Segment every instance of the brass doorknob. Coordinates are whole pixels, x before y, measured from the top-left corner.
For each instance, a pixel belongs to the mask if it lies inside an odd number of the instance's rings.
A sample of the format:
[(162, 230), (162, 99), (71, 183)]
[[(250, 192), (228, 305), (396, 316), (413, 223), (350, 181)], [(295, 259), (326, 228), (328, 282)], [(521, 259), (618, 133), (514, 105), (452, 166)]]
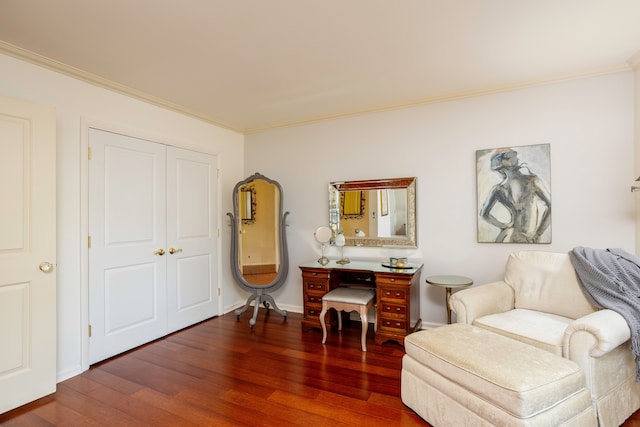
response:
[(163, 250), (162, 248), (154, 252), (155, 255), (157, 255), (161, 256), (165, 254), (164, 248)]
[(180, 248), (175, 248), (171, 247), (169, 250), (170, 255), (171, 254), (173, 254), (177, 253), (182, 252), (182, 249)]
[(39, 264), (39, 268), (42, 272), (47, 273), (52, 272), (54, 267), (52, 263), (46, 262), (41, 262), (43, 263)]

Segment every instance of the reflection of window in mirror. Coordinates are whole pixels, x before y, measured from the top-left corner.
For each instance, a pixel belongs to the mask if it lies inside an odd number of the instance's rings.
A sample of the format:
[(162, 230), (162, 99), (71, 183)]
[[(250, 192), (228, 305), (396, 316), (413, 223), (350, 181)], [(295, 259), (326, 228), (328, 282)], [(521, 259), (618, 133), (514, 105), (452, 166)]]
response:
[(380, 202), (381, 210), (380, 217), (377, 224), (377, 235), (381, 237), (407, 236), (407, 197), (406, 190), (402, 189), (390, 189), (388, 190), (383, 190), (379, 192), (381, 198)]

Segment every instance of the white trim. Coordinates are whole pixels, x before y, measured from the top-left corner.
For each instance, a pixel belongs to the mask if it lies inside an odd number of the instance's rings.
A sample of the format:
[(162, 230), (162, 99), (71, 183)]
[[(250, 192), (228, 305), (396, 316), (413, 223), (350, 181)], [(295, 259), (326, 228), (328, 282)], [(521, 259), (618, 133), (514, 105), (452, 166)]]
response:
[(118, 83), (49, 58), (0, 40), (0, 53), (4, 53), (8, 55), (80, 80), (124, 95), (135, 98), (160, 107), (196, 118), (217, 126), (242, 133), (242, 130), (208, 116), (182, 106), (154, 96), (130, 87)]
[(627, 62), (632, 69), (635, 70), (640, 66), (640, 51), (639, 51), (631, 57), (629, 59)]
[(587, 70), (582, 72), (556, 76), (548, 78), (517, 82), (510, 84), (446, 94), (403, 102), (398, 104), (382, 105), (362, 110), (346, 111), (335, 114), (315, 117), (302, 120), (275, 123), (261, 127), (241, 129), (231, 125), (182, 106), (115, 82), (46, 57), (0, 40), (0, 52), (61, 73), (109, 90), (135, 98), (166, 109), (193, 117), (214, 125), (244, 134), (249, 134), (329, 120), (349, 117), (372, 113), (443, 102), (504, 92), (574, 80), (587, 78), (624, 71), (628, 71), (640, 63), (640, 58), (633, 57), (624, 63), (607, 67)]

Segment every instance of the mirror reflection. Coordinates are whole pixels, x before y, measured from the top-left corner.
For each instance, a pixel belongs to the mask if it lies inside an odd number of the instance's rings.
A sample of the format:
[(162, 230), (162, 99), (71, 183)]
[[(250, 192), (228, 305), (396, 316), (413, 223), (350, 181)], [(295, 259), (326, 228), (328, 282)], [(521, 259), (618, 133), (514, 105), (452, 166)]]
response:
[(333, 182), (329, 184), (329, 223), (335, 238), (339, 234), (344, 234), (346, 246), (379, 246), (416, 247), (415, 187), (417, 178), (407, 178), (383, 179), (376, 180)]
[(246, 186), (239, 189), (238, 197), (239, 209), (240, 218), (242, 219), (244, 224), (248, 224), (253, 223), (255, 216), (256, 205), (255, 194), (255, 186)]

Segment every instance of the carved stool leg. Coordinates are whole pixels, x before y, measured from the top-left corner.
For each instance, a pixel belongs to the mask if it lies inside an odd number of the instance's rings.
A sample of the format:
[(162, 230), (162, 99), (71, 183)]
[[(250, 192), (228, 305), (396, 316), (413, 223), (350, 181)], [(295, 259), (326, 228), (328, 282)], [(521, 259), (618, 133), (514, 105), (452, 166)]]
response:
[(322, 344), (326, 344), (327, 333), (325, 321), (325, 316), (327, 312), (327, 303), (323, 301), (323, 306), (320, 314), (319, 317), (323, 333)]
[(361, 340), (362, 351), (365, 352), (367, 351), (366, 346), (366, 338), (368, 327), (368, 317), (367, 319), (368, 311), (368, 305), (361, 305), (359, 308), (359, 313), (361, 320), (362, 327)]

